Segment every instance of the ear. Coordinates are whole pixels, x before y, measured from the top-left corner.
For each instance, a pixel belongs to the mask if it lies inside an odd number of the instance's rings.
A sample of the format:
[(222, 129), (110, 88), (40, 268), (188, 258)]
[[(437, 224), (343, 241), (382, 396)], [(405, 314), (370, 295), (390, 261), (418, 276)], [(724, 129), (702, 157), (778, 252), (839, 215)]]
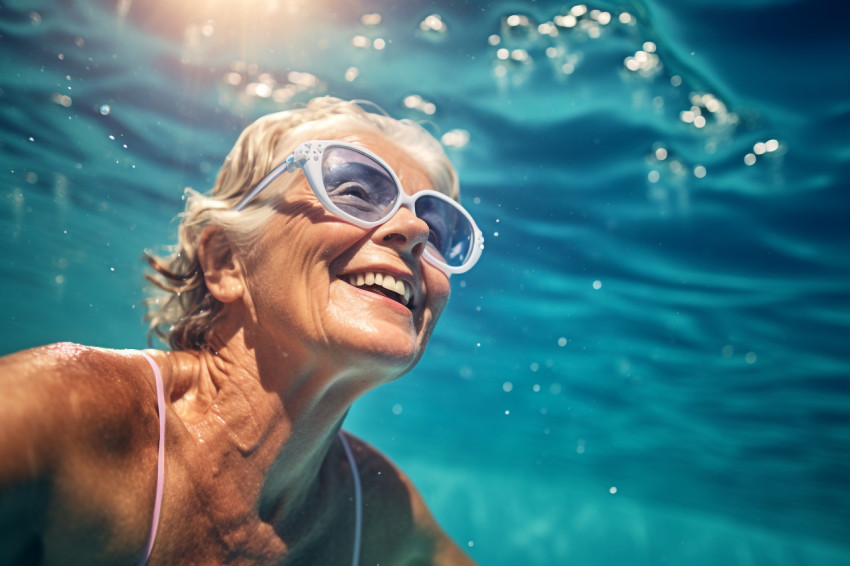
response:
[(218, 226), (211, 226), (204, 229), (199, 242), (198, 253), (199, 262), (204, 274), (206, 286), (214, 297), (223, 303), (230, 303), (242, 297), (244, 293), (244, 282), (242, 266), (234, 252), (234, 248), (223, 229)]

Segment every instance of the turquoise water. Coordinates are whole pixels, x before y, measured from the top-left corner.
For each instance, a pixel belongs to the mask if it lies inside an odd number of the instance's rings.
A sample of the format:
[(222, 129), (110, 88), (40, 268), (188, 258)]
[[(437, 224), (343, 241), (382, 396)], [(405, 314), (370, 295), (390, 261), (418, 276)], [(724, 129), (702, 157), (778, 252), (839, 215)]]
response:
[(850, 347), (850, 197), (850, 83), (846, 7), (838, 2), (596, 2), (583, 9), (562, 2), (317, 2), (190, 0), (179, 3), (119, 1), (73, 3), (7, 1), (0, 5), (0, 216), (3, 353), (60, 339), (111, 347), (142, 347), (142, 249), (163, 250), (174, 238), (183, 187), (206, 188), (241, 128), (259, 115), (323, 94), (374, 100), (396, 116), (427, 121), (444, 140), (460, 172), (464, 201), (486, 233), (486, 251), (476, 270), (453, 280), (453, 297), (423, 362), (407, 377), (360, 400), (346, 425), (390, 454), (412, 477), (447, 530), (481, 564), (789, 564), (850, 564)]

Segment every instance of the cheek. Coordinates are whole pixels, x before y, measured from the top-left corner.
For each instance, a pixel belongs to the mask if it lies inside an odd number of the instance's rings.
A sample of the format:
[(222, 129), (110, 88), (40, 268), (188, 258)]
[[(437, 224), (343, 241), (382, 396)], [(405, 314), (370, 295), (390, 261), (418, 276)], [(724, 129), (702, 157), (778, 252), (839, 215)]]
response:
[(428, 300), (428, 306), (432, 316), (432, 324), (436, 324), (436, 322), (445, 308), (449, 299), (451, 290), (450, 282), (448, 277), (436, 268), (429, 265), (425, 266), (425, 281)]

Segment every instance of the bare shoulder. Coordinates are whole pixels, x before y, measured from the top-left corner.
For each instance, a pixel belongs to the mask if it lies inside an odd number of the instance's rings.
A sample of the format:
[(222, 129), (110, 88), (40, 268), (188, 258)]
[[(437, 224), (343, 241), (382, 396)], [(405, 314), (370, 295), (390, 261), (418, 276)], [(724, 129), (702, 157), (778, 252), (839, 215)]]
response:
[(36, 554), (45, 563), (60, 562), (71, 553), (84, 563), (89, 552), (101, 552), (103, 525), (116, 524), (109, 542), (113, 558), (131, 559), (146, 534), (144, 522), (128, 511), (127, 502), (137, 502), (134, 506), (145, 507), (155, 472), (158, 418), (148, 364), (138, 352), (106, 350), (64, 343), (31, 349), (0, 358), (0, 490), (0, 562), (29, 562)]
[[(115, 438), (115, 423), (126, 420), (134, 413), (150, 413), (153, 409), (144, 410), (151, 404), (144, 402), (153, 392), (144, 372), (145, 360), (137, 353), (92, 348), (70, 343), (59, 343), (16, 353), (0, 358), (0, 385), (4, 394), (0, 397), (0, 463), (0, 484), (15, 480), (14, 474), (25, 472), (37, 474), (47, 468), (54, 469), (66, 446), (72, 443), (75, 451), (85, 450), (90, 443), (80, 441), (86, 439), (101, 445), (119, 446), (122, 439)], [(28, 471), (20, 467), (23, 455), (27, 456)]]
[(421, 495), (407, 475), (385, 455), (368, 443), (350, 434), (346, 434), (357, 464), (363, 491), (363, 562), (368, 563), (417, 565), (423, 564), (444, 565), (472, 565), (473, 563), (447, 535), (433, 517)]

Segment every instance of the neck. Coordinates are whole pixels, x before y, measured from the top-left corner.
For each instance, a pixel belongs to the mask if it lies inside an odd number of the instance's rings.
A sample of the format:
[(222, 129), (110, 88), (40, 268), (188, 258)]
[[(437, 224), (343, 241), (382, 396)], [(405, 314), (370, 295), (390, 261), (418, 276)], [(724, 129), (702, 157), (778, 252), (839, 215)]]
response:
[(247, 348), (240, 330), (223, 340), (212, 337), (209, 348), (194, 355), (187, 353), (172, 353), (173, 406), (188, 428), (215, 458), (221, 458), (221, 469), (237, 477), (247, 504), (258, 509), (262, 520), (282, 527), (298, 523), (310, 514), (320, 494), (318, 489), (321, 472), (343, 420), (353, 401), (374, 385), (374, 376), (347, 370), (337, 370), (300, 352), (288, 351), (284, 348)]

